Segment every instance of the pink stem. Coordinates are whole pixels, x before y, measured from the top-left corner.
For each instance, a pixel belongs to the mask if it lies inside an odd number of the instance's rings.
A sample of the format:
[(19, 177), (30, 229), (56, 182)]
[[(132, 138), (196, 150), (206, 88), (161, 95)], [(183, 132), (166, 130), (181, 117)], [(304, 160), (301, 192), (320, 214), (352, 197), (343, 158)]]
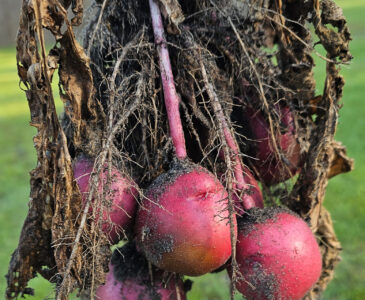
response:
[[(233, 153), (233, 159), (235, 163), (234, 169), (234, 173), (236, 181), (235, 189), (240, 191), (248, 188), (248, 186), (244, 179), (243, 174), (243, 170), (241, 162), (239, 155), (239, 150), (235, 140), (228, 128), (226, 120), (222, 110), (220, 110), (219, 113), (221, 121), (223, 126), (223, 130), (225, 138), (227, 145)], [(256, 206), (253, 198), (244, 194), (242, 197), (242, 203), (245, 210), (247, 210)]]
[(170, 130), (170, 135), (172, 139), (176, 154), (179, 159), (185, 159), (187, 156), (184, 136), (179, 109), (179, 98), (176, 91), (167, 45), (164, 35), (164, 29), (160, 10), (157, 3), (153, 0), (149, 0), (150, 9), (155, 40), (159, 56), (159, 61), (165, 104), (167, 112)]
[[(223, 132), (224, 138), (228, 147), (233, 153), (232, 158), (235, 163), (234, 168), (234, 176), (236, 181), (233, 187), (234, 190), (242, 191), (244, 189), (248, 189), (249, 187), (244, 178), (243, 173), (243, 167), (240, 160), (239, 151), (235, 138), (231, 133), (229, 129), (227, 121), (217, 95), (214, 90), (213, 86), (209, 83), (207, 73), (204, 65), (202, 61), (200, 62), (203, 79), (205, 82), (206, 89), (208, 94), (212, 101), (213, 108), (219, 123), (220, 123), (220, 128)], [(242, 200), (242, 204), (245, 210), (247, 210), (256, 206), (254, 199), (247, 194), (243, 193), (241, 200)]]

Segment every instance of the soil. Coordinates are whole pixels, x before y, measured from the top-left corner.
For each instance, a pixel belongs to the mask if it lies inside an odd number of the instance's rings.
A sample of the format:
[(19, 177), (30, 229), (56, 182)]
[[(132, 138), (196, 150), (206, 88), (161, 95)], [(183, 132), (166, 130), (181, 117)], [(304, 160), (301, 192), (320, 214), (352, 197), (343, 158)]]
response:
[(238, 229), (243, 231), (246, 236), (250, 232), (255, 228), (254, 224), (262, 224), (267, 223), (268, 220), (271, 220), (271, 222), (275, 222), (277, 215), (281, 213), (286, 213), (294, 216), (300, 218), (300, 216), (291, 210), (283, 206), (269, 206), (271, 207), (266, 207), (262, 209), (260, 208), (253, 208), (249, 210), (242, 216), (237, 218)]

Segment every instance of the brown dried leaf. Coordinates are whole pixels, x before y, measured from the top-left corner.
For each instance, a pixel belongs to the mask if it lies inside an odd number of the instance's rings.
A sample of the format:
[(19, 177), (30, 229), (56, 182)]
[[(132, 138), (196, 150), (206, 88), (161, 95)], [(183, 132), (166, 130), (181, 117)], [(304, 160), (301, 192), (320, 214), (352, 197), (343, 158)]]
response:
[(77, 26), (81, 25), (83, 17), (83, 0), (60, 0), (61, 4), (66, 8), (70, 6), (72, 3), (72, 10), (75, 16), (71, 20), (71, 22), (73, 26)]
[(184, 20), (184, 16), (182, 12), (181, 7), (178, 1), (179, 0), (159, 0), (161, 8), (161, 11), (165, 18), (168, 18), (169, 22), (168, 28), (168, 32), (172, 34), (176, 34), (180, 33), (179, 26), (179, 24), (183, 22)]
[(315, 114), (316, 113), (318, 108), (318, 104), (322, 101), (322, 95), (319, 95), (313, 98), (314, 99), (309, 100), (310, 109), (310, 113), (313, 114)]
[[(12, 257), (7, 277), (8, 285), (6, 292), (7, 299), (13, 299), (23, 295), (34, 293), (26, 285), (38, 273), (59, 285), (65, 275), (66, 265), (70, 265), (70, 278), (63, 289), (64, 293), (58, 297), (67, 300), (67, 294), (77, 286), (81, 288), (86, 287), (96, 269), (94, 284), (103, 281), (105, 262), (108, 258), (107, 243), (102, 237), (97, 248), (104, 252), (100, 259), (96, 259), (95, 269), (82, 262), (92, 258), (83, 256), (85, 246), (82, 240), (75, 246), (78, 251), (73, 261), (69, 262), (69, 258), (80, 222), (81, 196), (73, 176), (71, 159), (66, 138), (56, 113), (51, 85), (52, 75), (61, 63), (60, 74), (61, 80), (60, 84), (65, 92), (63, 96), (66, 101), (66, 111), (73, 124), (73, 142), (79, 151), (84, 144), (88, 145), (86, 137), (93, 131), (91, 138), (101, 141), (97, 124), (103, 117), (98, 109), (99, 105), (93, 96), (93, 83), (87, 57), (75, 40), (66, 11), (71, 2), (63, 3), (64, 7), (56, 0), (43, 1), (37, 0), (29, 1), (23, 0), (20, 23), (17, 39), (17, 60), (19, 77), (27, 88), (26, 94), (31, 114), (31, 125), (38, 129), (34, 140), (38, 161), (37, 166), (31, 173), (31, 186), (29, 211), (23, 226), (18, 246)], [(45, 49), (43, 28), (49, 29), (60, 43), (60, 48), (54, 47), (47, 56)], [(72, 1), (75, 14), (80, 17), (82, 13), (82, 1)], [(63, 36), (59, 30), (66, 21), (67, 31)], [(85, 230), (86, 235), (95, 233)]]
[[(347, 62), (351, 60), (352, 56), (349, 50), (349, 43), (352, 39), (348, 28), (346, 19), (343, 15), (342, 9), (332, 0), (322, 0), (320, 3), (321, 14), (319, 10), (319, 6), (317, 3), (316, 13), (314, 17), (314, 21), (315, 31), (319, 38), (323, 46), (327, 52), (327, 56), (332, 59), (339, 58), (341, 62)], [(326, 27), (327, 24), (330, 24), (338, 29), (336, 31)]]
[(92, 156), (100, 151), (101, 143), (100, 136), (103, 134), (98, 126), (102, 124), (104, 118), (102, 112), (99, 102), (94, 99), (94, 91), (93, 80), (89, 64), (89, 59), (86, 55), (83, 49), (76, 40), (70, 26), (60, 41), (61, 49), (59, 49), (60, 61), (60, 68), (59, 70), (60, 82), (63, 88), (60, 92), (61, 98), (65, 105), (65, 111), (74, 127), (73, 142), (75, 149), (81, 149), (82, 147), (85, 152)]
[(343, 146), (340, 142), (334, 141), (332, 143), (332, 151), (330, 161), (331, 161), (330, 168), (328, 175), (328, 178), (331, 178), (342, 173), (344, 173), (352, 171), (354, 167), (354, 160), (348, 157), (347, 154), (346, 147)]
[(330, 214), (326, 209), (322, 207), (321, 209), (317, 233), (318, 240), (320, 247), (322, 255), (322, 267), (324, 271), (322, 273), (319, 280), (309, 293), (305, 296), (304, 300), (317, 299), (319, 294), (321, 294), (332, 279), (334, 275), (334, 269), (340, 260), (341, 245), (337, 238), (333, 227), (333, 223)]
[[(331, 58), (333, 62), (327, 61), (327, 74), (323, 97), (310, 98), (310, 109), (318, 115), (310, 132), (310, 144), (303, 168), (287, 202), (291, 208), (310, 221), (312, 229), (320, 239), (320, 246), (322, 251), (323, 265), (321, 277), (314, 288), (307, 294), (306, 299), (316, 299), (329, 283), (333, 276), (335, 266), (339, 260), (339, 255), (341, 248), (334, 232), (332, 222), (329, 214), (323, 207), (325, 192), (329, 178), (343, 172), (350, 171), (353, 166), (353, 161), (347, 157), (345, 148), (339, 143), (334, 140), (338, 119), (338, 114), (344, 81), (334, 61), (338, 58), (343, 62), (350, 60), (351, 56), (348, 50), (348, 46), (351, 39), (342, 11), (330, 0), (321, 1), (322, 14), (319, 13), (319, 2), (314, 0), (314, 10), (316, 14), (313, 20), (316, 32), (327, 52), (327, 57)], [(338, 32), (324, 26), (329, 23), (338, 28)], [(319, 111), (316, 107), (322, 107)]]

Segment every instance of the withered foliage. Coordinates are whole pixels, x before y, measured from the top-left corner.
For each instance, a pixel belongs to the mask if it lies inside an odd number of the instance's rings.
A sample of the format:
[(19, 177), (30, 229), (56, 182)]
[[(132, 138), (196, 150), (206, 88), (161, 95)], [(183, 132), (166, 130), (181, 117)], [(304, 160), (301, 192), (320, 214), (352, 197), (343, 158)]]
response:
[[(55, 284), (58, 299), (66, 299), (69, 292), (76, 288), (93, 291), (102, 280), (110, 254), (109, 246), (97, 223), (88, 219), (88, 209), (98, 183), (97, 174), (105, 163), (114, 164), (137, 180), (141, 188), (147, 187), (154, 178), (168, 169), (173, 156), (157, 63), (156, 54), (147, 0), (112, 0), (96, 1), (89, 11), (92, 17), (83, 33), (84, 48), (74, 38), (73, 27), (81, 23), (83, 10), (82, 1), (24, 0), (17, 42), (17, 56), (19, 76), (25, 87), (31, 113), (31, 123), (38, 131), (34, 139), (38, 157), (37, 167), (31, 172), (31, 196), (28, 215), (23, 227), (18, 247), (14, 253), (9, 267), (7, 297), (11, 299), (33, 292), (26, 285), (38, 273)], [(219, 162), (220, 151), (229, 152), (222, 134), (218, 111), (222, 109), (227, 120), (227, 125), (239, 142), (243, 162), (249, 166), (252, 153), (250, 135), (242, 118), (242, 108), (249, 102), (262, 111), (269, 124), (277, 156), (282, 157), (280, 148), (274, 140), (280, 130), (280, 121), (274, 106), (281, 102), (290, 107), (294, 114), (297, 139), (300, 144), (303, 163), (301, 171), (292, 186), (285, 184), (278, 187), (264, 187), (269, 205), (279, 200), (306, 219), (317, 236), (323, 256), (323, 271), (320, 279), (306, 299), (316, 299), (332, 278), (341, 248), (334, 232), (330, 215), (323, 206), (325, 191), (329, 178), (353, 169), (353, 161), (346, 156), (346, 148), (334, 140), (344, 81), (340, 73), (340, 65), (351, 61), (351, 55), (348, 48), (351, 37), (341, 9), (332, 0), (253, 0), (249, 1), (227, 0), (160, 0), (167, 30), (167, 38), (177, 88), (181, 101), (181, 109), (189, 159), (218, 174), (226, 171), (228, 189), (232, 186), (229, 178), (233, 177), (229, 161)], [(80, 152), (97, 158), (89, 200), (84, 208), (72, 171), (72, 161)], [(324, 93), (316, 98), (313, 54), (326, 61), (326, 75)], [(51, 87), (52, 75), (59, 68), (59, 87), (65, 110), (62, 120), (57, 116)], [(47, 53), (44, 42), (44, 30), (49, 30), (55, 38), (56, 45)], [(324, 57), (315, 50), (311, 27), (327, 53)], [(70, 21), (67, 11), (70, 6), (74, 15)], [(103, 199), (96, 199), (105, 206)]]
[[(31, 171), (31, 189), (28, 215), (24, 223), (18, 247), (13, 254), (9, 268), (6, 297), (12, 299), (24, 294), (33, 294), (32, 290), (27, 287), (28, 281), (38, 273), (59, 287), (62, 282), (64, 287), (57, 291), (60, 299), (65, 298), (67, 294), (77, 286), (82, 287), (92, 281), (96, 283), (103, 279), (103, 274), (107, 261), (109, 246), (104, 238), (96, 245), (90, 242), (97, 232), (86, 227), (78, 244), (74, 243), (80, 223), (81, 196), (73, 176), (71, 158), (66, 137), (56, 112), (51, 83), (54, 71), (60, 66), (59, 71), (60, 80), (59, 84), (61, 97), (65, 105), (65, 113), (70, 121), (72, 142), (74, 147), (87, 153), (100, 151), (100, 143), (102, 135), (104, 117), (100, 106), (93, 96), (93, 82), (88, 58), (75, 39), (71, 23), (67, 18), (67, 8), (71, 5), (71, 1), (35, 1), (23, 1), (17, 43), (17, 62), (20, 79), (24, 85), (31, 115), (31, 125), (37, 129), (37, 134), (34, 139), (38, 162), (36, 168)], [(44, 29), (50, 30), (58, 44), (46, 54), (44, 35)], [(71, 22), (75, 24), (80, 23), (82, 16), (82, 1), (72, 1), (72, 7), (75, 15)], [(94, 256), (93, 251), (106, 252), (104, 256)], [(94, 270), (84, 263), (86, 261), (92, 261)], [(99, 249), (90, 251), (89, 247), (94, 246)], [(64, 272), (70, 273), (67, 280)], [(75, 258), (70, 261), (71, 252)]]

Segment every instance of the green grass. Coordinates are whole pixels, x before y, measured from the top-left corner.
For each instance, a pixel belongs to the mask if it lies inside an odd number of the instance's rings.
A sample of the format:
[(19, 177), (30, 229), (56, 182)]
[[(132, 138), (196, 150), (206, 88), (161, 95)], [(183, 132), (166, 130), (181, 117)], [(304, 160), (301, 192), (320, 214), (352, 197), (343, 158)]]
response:
[[(363, 86), (365, 82), (365, 17), (365, 2), (361, 0), (343, 1), (337, 1), (342, 5), (349, 22), (354, 39), (351, 45), (351, 49), (354, 59), (351, 66), (343, 67), (343, 73), (346, 79), (343, 101), (344, 105), (340, 112), (340, 121), (336, 138), (344, 143), (348, 148), (348, 154), (356, 160), (355, 170), (351, 173), (332, 178), (328, 187), (325, 204), (330, 211), (334, 220), (335, 228), (343, 247), (342, 260), (338, 267), (333, 280), (324, 294), (324, 299), (355, 300), (365, 299), (365, 239), (362, 231), (365, 226), (365, 208), (363, 204), (365, 192), (365, 142), (365, 103), (363, 99)], [(15, 53), (14, 49), (0, 49), (0, 56), (0, 236), (0, 240), (3, 246), (0, 252), (0, 295), (4, 294), (6, 283), (3, 274), (6, 274), (10, 256), (17, 244), (21, 227), (27, 211), (27, 203), (29, 195), (29, 177), (28, 172), (35, 166), (36, 156), (33, 146), (32, 137), (35, 133), (34, 129), (28, 125), (29, 119), (29, 111), (24, 93), (19, 89), (16, 71)], [(195, 279), (194, 288), (189, 294), (189, 299), (228, 299), (227, 277), (221, 273), (217, 275), (209, 275)], [(52, 296), (51, 287), (45, 280), (38, 278), (31, 281), (31, 286), (36, 287), (36, 295), (33, 299), (43, 299), (48, 296)], [(316, 78), (324, 80), (324, 62), (317, 59)], [(319, 84), (318, 95), (323, 85)]]

